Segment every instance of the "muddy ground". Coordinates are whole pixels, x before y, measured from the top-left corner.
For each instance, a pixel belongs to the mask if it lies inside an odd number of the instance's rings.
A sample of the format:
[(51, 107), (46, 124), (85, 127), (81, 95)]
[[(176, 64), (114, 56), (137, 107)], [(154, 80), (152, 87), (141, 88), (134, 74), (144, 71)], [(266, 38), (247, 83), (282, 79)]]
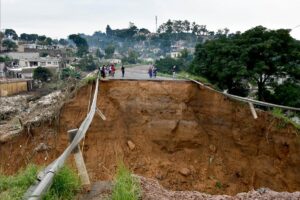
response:
[[(92, 181), (113, 179), (118, 160), (123, 159), (134, 173), (146, 177), (155, 179), (166, 188), (172, 190), (184, 190), (205, 192), (211, 194), (225, 194), (234, 195), (238, 193), (264, 187), (277, 191), (285, 191), (292, 192), (300, 190), (300, 140), (297, 130), (290, 125), (283, 122), (262, 111), (258, 111), (258, 119), (254, 120), (247, 105), (232, 101), (221, 95), (203, 88), (190, 82), (180, 81), (119, 81), (115, 80), (101, 82), (98, 98), (98, 107), (106, 117), (106, 122), (96, 115), (88, 132), (82, 148), (88, 171)], [(0, 170), (8, 174), (13, 173), (21, 167), (30, 162), (41, 164), (46, 164), (53, 160), (65, 149), (68, 144), (67, 130), (78, 127), (86, 116), (92, 87), (88, 85), (80, 89), (74, 99), (67, 103), (61, 111), (59, 120), (40, 124), (11, 141), (0, 144)], [(68, 162), (73, 165), (71, 157)]]

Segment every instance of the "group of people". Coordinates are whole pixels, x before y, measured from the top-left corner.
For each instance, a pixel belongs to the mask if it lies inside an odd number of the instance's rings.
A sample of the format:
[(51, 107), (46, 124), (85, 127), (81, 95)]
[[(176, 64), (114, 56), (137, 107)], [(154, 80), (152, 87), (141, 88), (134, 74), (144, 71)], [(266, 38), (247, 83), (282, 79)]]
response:
[(103, 65), (100, 70), (101, 74), (101, 77), (104, 78), (109, 76), (114, 77), (116, 69), (114, 65), (115, 64), (111, 64), (109, 65)]
[[(100, 69), (100, 73), (102, 78), (104, 78), (109, 77), (107, 76), (114, 77), (115, 75), (116, 69), (114, 64), (111, 64), (107, 65), (103, 65)], [(125, 68), (122, 64), (121, 70), (122, 74), (122, 77), (124, 77), (125, 73)]]
[(150, 66), (148, 70), (149, 77), (152, 78), (152, 77), (156, 78), (157, 74), (157, 68), (154, 66)]

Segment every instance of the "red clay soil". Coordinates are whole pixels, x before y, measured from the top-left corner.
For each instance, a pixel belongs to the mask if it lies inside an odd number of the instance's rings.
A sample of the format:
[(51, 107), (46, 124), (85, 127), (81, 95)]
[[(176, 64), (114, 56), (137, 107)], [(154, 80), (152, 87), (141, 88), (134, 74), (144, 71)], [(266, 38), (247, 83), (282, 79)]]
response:
[[(225, 194), (234, 195), (238, 193), (264, 187), (277, 191), (285, 191), (292, 192), (300, 190), (300, 140), (296, 129), (264, 112), (258, 111), (258, 119), (254, 120), (247, 105), (233, 101), (217, 93), (210, 91), (190, 82), (178, 81), (106, 81), (100, 83), (100, 89), (98, 97), (98, 107), (108, 119), (104, 122), (97, 114), (88, 132), (84, 143), (83, 152), (89, 174), (92, 181), (113, 179), (118, 161), (122, 158), (126, 164), (135, 174), (156, 179), (166, 188), (172, 190), (184, 190), (205, 192), (211, 194)], [(5, 173), (11, 174), (27, 163), (32, 162), (40, 164), (47, 164), (58, 156), (66, 147), (68, 143), (67, 130), (78, 127), (86, 115), (91, 89), (89, 85), (81, 88), (73, 100), (65, 104), (60, 114), (59, 125), (51, 124), (43, 124), (5, 144), (0, 144), (0, 169)], [(41, 142), (47, 145), (48, 150), (37, 148)]]

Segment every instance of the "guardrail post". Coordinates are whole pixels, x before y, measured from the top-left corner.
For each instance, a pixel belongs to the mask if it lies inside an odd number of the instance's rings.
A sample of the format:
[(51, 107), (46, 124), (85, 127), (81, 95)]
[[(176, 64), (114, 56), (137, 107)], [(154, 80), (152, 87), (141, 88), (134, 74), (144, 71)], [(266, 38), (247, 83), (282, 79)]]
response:
[[(79, 176), (81, 180), (81, 182), (83, 186), (84, 190), (89, 191), (91, 190), (91, 186), (89, 177), (87, 171), (85, 163), (83, 158), (82, 153), (78, 145), (72, 152), (74, 155), (74, 159), (78, 170)], [(68, 131), (69, 139), (70, 144), (73, 140), (77, 133), (78, 129), (73, 129)]]
[(250, 109), (254, 119), (257, 119), (258, 117), (254, 107), (253, 103), (249, 102)]

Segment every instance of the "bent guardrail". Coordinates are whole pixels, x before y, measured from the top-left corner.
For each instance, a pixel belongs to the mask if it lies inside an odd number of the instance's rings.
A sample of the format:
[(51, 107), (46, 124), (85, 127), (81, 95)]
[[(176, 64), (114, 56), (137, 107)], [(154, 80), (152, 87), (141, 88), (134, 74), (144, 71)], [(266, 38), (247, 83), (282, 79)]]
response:
[(92, 121), (96, 111), (97, 95), (98, 94), (99, 80), (98, 76), (97, 74), (96, 85), (92, 103), (91, 106), (90, 111), (87, 116), (82, 123), (79, 128), (76, 135), (73, 140), (61, 155), (41, 172), (38, 175), (37, 179), (37, 183), (29, 188), (24, 197), (24, 199), (33, 200), (38, 200), (42, 198), (44, 194), (45, 194), (52, 184), (53, 178), (59, 169), (63, 166), (66, 159), (77, 146), (84, 137)]
[(286, 106), (274, 104), (260, 101), (247, 98), (234, 95), (223, 92), (218, 91), (210, 87), (209, 87), (202, 83), (193, 79), (188, 78), (186, 77), (182, 77), (184, 78), (191, 81), (196, 83), (204, 87), (213, 91), (224, 95), (232, 99), (233, 99), (244, 102), (249, 103), (251, 103), (257, 105), (269, 107), (274, 107), (283, 109), (296, 111), (300, 111), (300, 108), (298, 108)]

